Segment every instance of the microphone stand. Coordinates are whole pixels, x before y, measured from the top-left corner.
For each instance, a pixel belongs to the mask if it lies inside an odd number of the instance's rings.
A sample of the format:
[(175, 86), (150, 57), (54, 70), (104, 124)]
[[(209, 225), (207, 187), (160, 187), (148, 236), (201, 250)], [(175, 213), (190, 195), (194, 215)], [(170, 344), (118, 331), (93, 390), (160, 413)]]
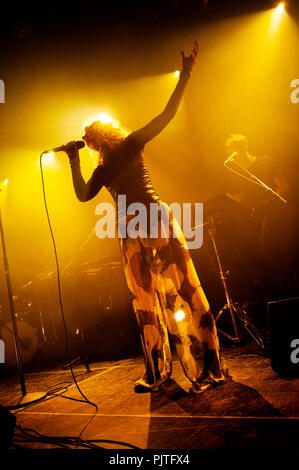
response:
[[(13, 328), (15, 349), (17, 362), (18, 372), (21, 388), (22, 398), (20, 402), (22, 404), (30, 404), (39, 401), (44, 398), (47, 394), (38, 392), (36, 393), (27, 394), (25, 380), (22, 363), (21, 356), (21, 349), (20, 338), (19, 338), (14, 304), (12, 290), (9, 268), (8, 258), (6, 248), (3, 223), (2, 220), (1, 205), (0, 208), (0, 233), (2, 246), (3, 256), (3, 262), (6, 280), (9, 302)], [(0, 192), (2, 192), (1, 188)]]
[(281, 200), (283, 203), (287, 203), (287, 200), (281, 196), (275, 191), (265, 183), (257, 177), (247, 169), (243, 167), (241, 163), (234, 159), (228, 159), (224, 164), (225, 167), (242, 177), (248, 179), (248, 178), (234, 170), (230, 168), (227, 164), (232, 161), (238, 165), (251, 179), (248, 180), (251, 181), (251, 182), (257, 184), (262, 187), (267, 191), (268, 191), (277, 198)]

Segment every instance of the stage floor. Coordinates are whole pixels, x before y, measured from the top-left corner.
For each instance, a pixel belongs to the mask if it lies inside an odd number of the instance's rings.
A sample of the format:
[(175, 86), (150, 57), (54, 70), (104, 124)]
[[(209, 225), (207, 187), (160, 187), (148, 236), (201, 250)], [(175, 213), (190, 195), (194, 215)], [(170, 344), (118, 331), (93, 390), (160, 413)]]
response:
[[(82, 439), (106, 439), (126, 442), (143, 449), (274, 449), (282, 448), (299, 449), (299, 379), (288, 379), (278, 378), (271, 368), (269, 359), (249, 352), (237, 347), (232, 347), (224, 350), (223, 354), (228, 366), (232, 380), (225, 384), (197, 395), (188, 395), (189, 383), (175, 358), (172, 380), (164, 392), (157, 392), (150, 394), (135, 394), (133, 390), (135, 380), (143, 376), (144, 366), (142, 357), (110, 362), (96, 363), (90, 364), (91, 372), (87, 373), (83, 366), (76, 366), (74, 370), (83, 393), (93, 402), (97, 404), (99, 409), (97, 414), (91, 405), (69, 400), (58, 396), (39, 403), (17, 412), (17, 423), (23, 427), (32, 428), (43, 434), (53, 436), (79, 436), (84, 428)], [(26, 374), (27, 392), (43, 392), (51, 386), (72, 380), (70, 372), (55, 368)], [(0, 381), (0, 405), (5, 406), (16, 404), (20, 395), (20, 389), (17, 378), (10, 378)], [(64, 395), (74, 398), (82, 399), (73, 384)], [(39, 443), (21, 444), (33, 448), (44, 448), (49, 446)], [(125, 447), (106, 443), (103, 447), (120, 449)]]

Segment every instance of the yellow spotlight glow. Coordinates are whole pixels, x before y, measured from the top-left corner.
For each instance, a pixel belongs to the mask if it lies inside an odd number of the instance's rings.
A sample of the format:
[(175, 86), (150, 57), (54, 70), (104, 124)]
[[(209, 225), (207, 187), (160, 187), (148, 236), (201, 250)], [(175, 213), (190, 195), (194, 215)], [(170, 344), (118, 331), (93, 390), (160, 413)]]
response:
[(55, 158), (54, 155), (54, 153), (52, 152), (47, 153), (43, 154), (44, 158), (48, 160), (51, 160)]
[(119, 125), (118, 121), (114, 120), (109, 114), (105, 113), (101, 113), (98, 117), (98, 121), (99, 120), (104, 124), (111, 123), (113, 127), (119, 127)]
[(180, 75), (180, 71), (178, 70), (177, 69), (174, 73), (174, 77), (178, 77)]
[(95, 121), (99, 121), (104, 124), (106, 124), (111, 123), (113, 128), (119, 128), (119, 121), (117, 121), (111, 117), (108, 113), (100, 113), (89, 120), (89, 121), (84, 123), (83, 125), (83, 129), (84, 131), (85, 127), (89, 125)]
[(113, 119), (109, 114), (105, 113), (101, 113), (93, 120), (97, 120), (105, 124), (111, 123), (113, 127), (119, 127), (119, 122)]
[(0, 185), (0, 192), (4, 191), (5, 188), (8, 182), (8, 179), (5, 179)]
[(179, 322), (183, 320), (185, 318), (185, 314), (184, 311), (180, 310), (178, 310), (174, 315), (175, 319)]
[(270, 35), (274, 34), (276, 31), (279, 25), (283, 15), (285, 12), (285, 3), (281, 2), (283, 3), (279, 3), (276, 8), (274, 8), (272, 15), (270, 27)]
[(43, 163), (44, 167), (49, 168), (56, 168), (56, 160), (53, 152), (51, 152), (43, 154)]
[(0, 185), (0, 192), (4, 191), (5, 188), (8, 183), (8, 179), (5, 179)]

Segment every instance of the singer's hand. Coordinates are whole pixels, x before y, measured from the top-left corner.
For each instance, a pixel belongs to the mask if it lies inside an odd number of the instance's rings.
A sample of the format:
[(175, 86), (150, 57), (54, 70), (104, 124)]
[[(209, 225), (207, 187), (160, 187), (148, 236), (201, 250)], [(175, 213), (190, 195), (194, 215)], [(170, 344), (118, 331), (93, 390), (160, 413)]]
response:
[(189, 56), (185, 56), (185, 55), (184, 51), (181, 51), (182, 59), (182, 69), (187, 68), (191, 70), (195, 64), (197, 60), (197, 58), (199, 51), (199, 46), (197, 41), (194, 41), (193, 47)]
[(66, 145), (65, 151), (67, 154), (70, 160), (74, 159), (79, 157), (79, 151), (77, 146), (76, 141), (72, 141), (67, 144)]

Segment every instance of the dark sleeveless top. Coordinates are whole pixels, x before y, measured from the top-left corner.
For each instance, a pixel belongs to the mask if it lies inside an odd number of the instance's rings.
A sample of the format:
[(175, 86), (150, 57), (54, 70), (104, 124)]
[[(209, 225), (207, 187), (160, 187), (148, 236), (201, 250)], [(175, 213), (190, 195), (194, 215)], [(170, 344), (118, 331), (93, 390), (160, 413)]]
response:
[(105, 163), (97, 167), (94, 171), (89, 181), (85, 182), (81, 173), (79, 158), (75, 157), (70, 160), (74, 187), (77, 196), (80, 201), (87, 201), (93, 198), (100, 190), (105, 185), (109, 191), (117, 204), (118, 199), (118, 195), (126, 195), (126, 202), (127, 206), (134, 202), (139, 202), (147, 205), (152, 202), (156, 202), (160, 200), (151, 182), (144, 158), (144, 145), (150, 140), (160, 133), (169, 122), (175, 115), (181, 100), (190, 75), (190, 69), (183, 69), (176, 87), (168, 103), (163, 112), (142, 128), (132, 133), (120, 144), (105, 155)]
[(128, 136), (124, 142), (115, 152), (111, 152), (107, 166), (107, 178), (106, 185), (116, 203), (118, 195), (126, 195), (128, 205), (134, 202), (140, 202), (146, 205), (152, 202), (159, 201), (159, 197), (156, 192), (151, 181), (148, 170), (145, 164), (144, 147), (135, 137), (134, 133)]

